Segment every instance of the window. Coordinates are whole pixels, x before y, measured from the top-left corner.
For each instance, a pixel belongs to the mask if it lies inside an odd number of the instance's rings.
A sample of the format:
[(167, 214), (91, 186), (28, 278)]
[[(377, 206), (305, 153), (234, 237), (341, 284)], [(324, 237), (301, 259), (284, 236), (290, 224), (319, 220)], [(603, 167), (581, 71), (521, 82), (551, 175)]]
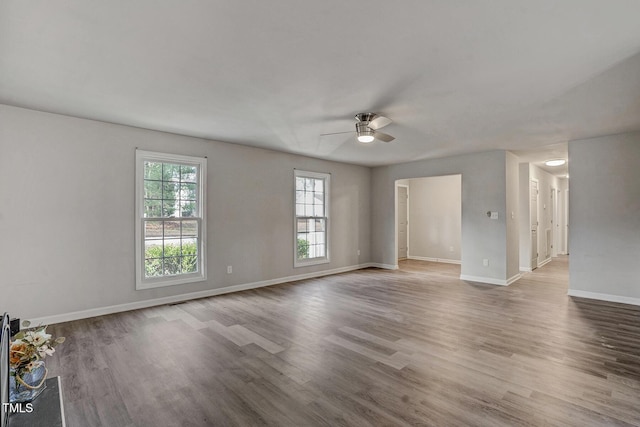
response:
[(295, 249), (294, 266), (298, 267), (329, 262), (328, 243), (330, 174), (310, 172), (295, 170)]
[(206, 158), (183, 156), (136, 150), (136, 289), (143, 289), (206, 280), (205, 251), (204, 212), (205, 206)]

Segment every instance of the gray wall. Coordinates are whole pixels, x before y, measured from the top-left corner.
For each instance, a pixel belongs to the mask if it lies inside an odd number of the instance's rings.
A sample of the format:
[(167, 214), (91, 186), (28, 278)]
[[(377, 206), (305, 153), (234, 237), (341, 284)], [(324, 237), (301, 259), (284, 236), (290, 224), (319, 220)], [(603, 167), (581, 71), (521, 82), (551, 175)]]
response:
[[(426, 160), (374, 168), (372, 174), (372, 216), (371, 256), (373, 262), (392, 266), (397, 264), (395, 242), (395, 181), (401, 179), (458, 174), (462, 174), (462, 210), (461, 275), (469, 277), (475, 277), (483, 281), (502, 283), (508, 281), (507, 271), (515, 269), (511, 265), (507, 269), (507, 252), (518, 248), (507, 242), (506, 211), (506, 151), (492, 151), (482, 153), (456, 156), (440, 159)], [(494, 220), (487, 218), (486, 211), (497, 211), (500, 219)], [(489, 266), (483, 266), (483, 259), (489, 259)]]
[(570, 189), (569, 194), (569, 214), (570, 236), (569, 242), (570, 262), (570, 294), (640, 304), (640, 132), (631, 133), (569, 142)]
[(414, 257), (460, 261), (461, 231), (461, 175), (444, 176), (408, 180), (410, 189), (409, 210), (409, 258)]
[[(12, 316), (40, 317), (128, 303), (313, 272), (353, 266), (370, 261), (370, 168), (361, 167), (235, 145), (51, 114), (0, 105), (0, 251), (0, 291), (3, 296), (1, 310), (11, 308)], [(134, 290), (134, 156), (136, 147), (147, 150), (208, 157), (207, 207), (208, 257), (208, 281), (141, 291)], [(331, 173), (331, 263), (293, 269), (293, 168)], [(226, 265), (233, 265), (233, 274), (226, 275)]]

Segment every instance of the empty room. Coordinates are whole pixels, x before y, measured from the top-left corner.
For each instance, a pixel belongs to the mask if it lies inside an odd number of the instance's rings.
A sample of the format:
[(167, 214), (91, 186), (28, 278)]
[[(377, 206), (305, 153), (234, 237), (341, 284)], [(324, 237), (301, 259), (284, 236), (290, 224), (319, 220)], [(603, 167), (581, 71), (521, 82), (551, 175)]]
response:
[(0, 271), (2, 426), (561, 426), (640, 425), (640, 25), (640, 3), (631, 0), (361, 1), (294, 2), (168, 1), (5, 1), (0, 2)]

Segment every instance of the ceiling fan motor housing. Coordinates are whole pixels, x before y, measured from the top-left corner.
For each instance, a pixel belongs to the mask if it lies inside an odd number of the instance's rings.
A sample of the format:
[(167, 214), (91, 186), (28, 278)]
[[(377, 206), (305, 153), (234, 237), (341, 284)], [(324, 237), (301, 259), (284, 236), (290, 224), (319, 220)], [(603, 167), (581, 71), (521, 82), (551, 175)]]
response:
[(368, 122), (366, 123), (356, 123), (356, 129), (357, 135), (358, 137), (365, 136), (369, 136), (374, 137), (374, 130), (368, 127)]
[(375, 113), (360, 113), (355, 116), (355, 117), (358, 121), (366, 125), (368, 125), (371, 120), (373, 120)]

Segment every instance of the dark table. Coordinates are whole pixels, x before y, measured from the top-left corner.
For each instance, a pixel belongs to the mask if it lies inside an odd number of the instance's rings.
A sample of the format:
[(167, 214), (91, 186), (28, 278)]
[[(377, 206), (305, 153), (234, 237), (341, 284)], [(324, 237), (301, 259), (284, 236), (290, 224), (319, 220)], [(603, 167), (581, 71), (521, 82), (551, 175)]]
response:
[[(46, 379), (46, 388), (42, 392), (32, 403), (33, 412), (18, 412), (10, 413), (8, 427), (65, 427), (64, 409), (62, 396), (60, 376)], [(22, 404), (22, 408), (26, 408), (26, 404)]]

